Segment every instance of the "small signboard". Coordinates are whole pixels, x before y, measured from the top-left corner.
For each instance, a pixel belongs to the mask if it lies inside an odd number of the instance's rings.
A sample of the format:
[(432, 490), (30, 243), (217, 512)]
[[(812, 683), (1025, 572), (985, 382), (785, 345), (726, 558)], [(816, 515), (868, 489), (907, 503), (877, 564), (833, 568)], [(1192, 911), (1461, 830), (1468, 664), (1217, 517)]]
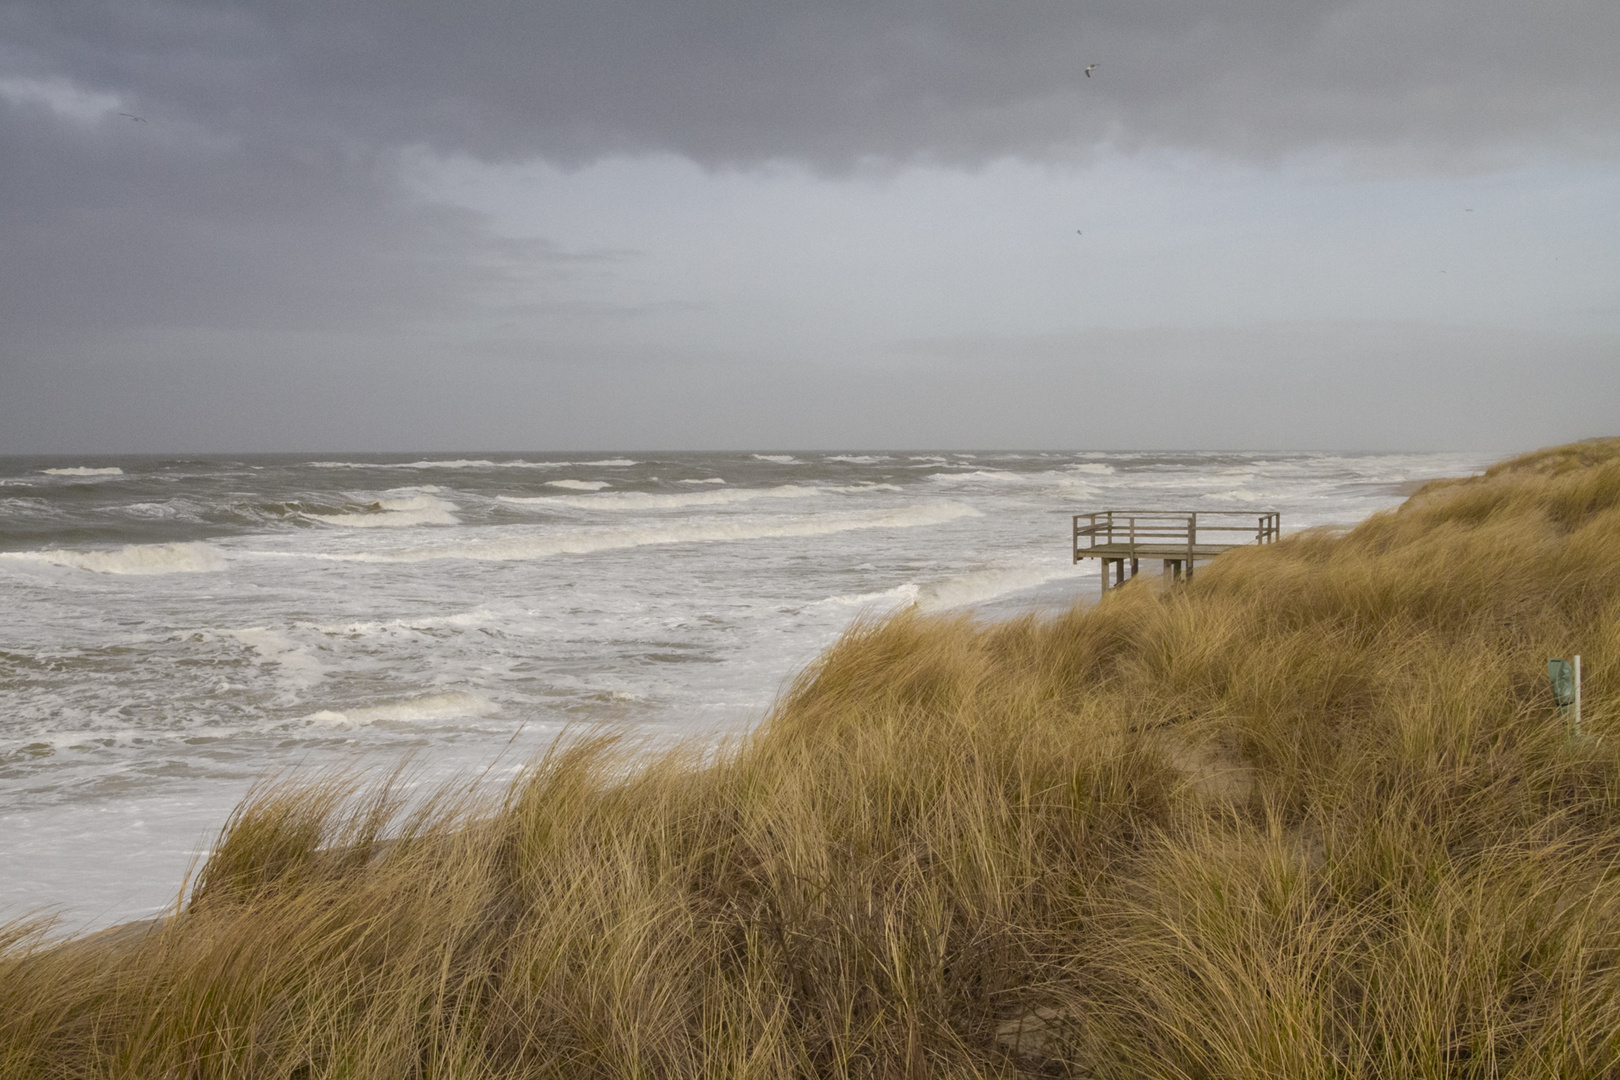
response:
[(1570, 709), (1575, 704), (1575, 680), (1574, 669), (1570, 662), (1562, 659), (1549, 658), (1547, 662), (1549, 677), (1557, 704), (1563, 709)]

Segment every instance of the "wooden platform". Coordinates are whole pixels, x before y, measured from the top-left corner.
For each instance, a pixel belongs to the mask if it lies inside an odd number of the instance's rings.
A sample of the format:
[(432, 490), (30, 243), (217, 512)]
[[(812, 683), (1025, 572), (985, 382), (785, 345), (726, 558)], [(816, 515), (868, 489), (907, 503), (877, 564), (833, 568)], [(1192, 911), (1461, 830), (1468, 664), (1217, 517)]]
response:
[(1280, 517), (1277, 513), (1111, 510), (1073, 515), (1073, 562), (1092, 557), (1102, 561), (1102, 590), (1107, 593), (1111, 575), (1116, 586), (1130, 577), (1137, 576), (1141, 559), (1161, 559), (1166, 577), (1190, 578), (1198, 560), (1207, 561), (1236, 546), (1272, 543), (1280, 534)]

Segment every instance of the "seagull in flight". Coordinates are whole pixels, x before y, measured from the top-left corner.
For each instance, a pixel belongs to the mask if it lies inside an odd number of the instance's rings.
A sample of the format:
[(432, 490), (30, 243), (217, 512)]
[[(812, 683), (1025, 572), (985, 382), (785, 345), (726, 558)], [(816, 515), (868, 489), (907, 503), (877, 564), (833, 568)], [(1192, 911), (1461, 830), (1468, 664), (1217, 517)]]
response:
[(1084, 75), (1089, 78), (1092, 74), (1092, 71), (1100, 65), (1096, 63), (1094, 63), (1087, 66), (1084, 70)]
[(144, 119), (133, 114), (119, 112), (119, 116), (128, 118), (135, 122), (146, 122)]

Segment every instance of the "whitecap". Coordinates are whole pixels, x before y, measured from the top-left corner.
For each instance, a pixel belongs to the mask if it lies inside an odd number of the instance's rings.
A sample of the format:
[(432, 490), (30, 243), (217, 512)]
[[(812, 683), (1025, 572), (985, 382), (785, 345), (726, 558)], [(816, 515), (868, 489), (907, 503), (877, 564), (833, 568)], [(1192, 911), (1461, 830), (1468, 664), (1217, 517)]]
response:
[(360, 512), (336, 514), (304, 513), (304, 518), (326, 524), (352, 528), (406, 527), (428, 525), (454, 525), (460, 522), (453, 512), (459, 508), (453, 503), (430, 494), (422, 493), (403, 498), (378, 500)]
[(1051, 581), (1084, 576), (1084, 568), (1066, 564), (1058, 567), (999, 567), (975, 571), (923, 586), (916, 600), (921, 610), (947, 610), (978, 604), (1003, 595), (1037, 587)]
[(324, 666), (302, 646), (278, 631), (265, 627), (216, 631), (222, 635), (232, 638), (251, 648), (266, 662), (274, 663), (294, 686), (305, 688), (315, 685), (324, 673)]
[(913, 582), (909, 582), (884, 590), (865, 593), (837, 595), (814, 602), (811, 606), (834, 605), (852, 607), (875, 607), (880, 609), (911, 604), (917, 600), (920, 590), (919, 584)]
[(225, 569), (225, 561), (216, 548), (201, 542), (142, 545), (127, 545), (121, 548), (108, 550), (91, 550), (55, 549), (0, 553), (0, 559), (24, 562), (37, 562), (107, 574), (128, 575), (211, 572)]
[(803, 462), (791, 455), (781, 455), (759, 454), (752, 454), (753, 459), (779, 464), (803, 464)]
[(848, 515), (814, 514), (783, 519), (775, 518), (714, 519), (669, 523), (661, 526), (608, 528), (556, 534), (510, 536), (506, 538), (385, 553), (314, 554), (262, 551), (251, 554), (271, 558), (307, 558), (325, 561), (376, 563), (414, 563), (439, 560), (516, 561), (656, 545), (722, 542), (829, 535), (853, 530), (910, 528), (937, 525), (961, 518), (983, 516), (979, 509), (960, 503), (945, 501)]
[(1009, 471), (978, 469), (968, 472), (939, 473), (927, 478), (930, 482), (953, 483), (964, 481), (991, 481), (1003, 483), (1026, 483), (1029, 479), (1023, 475)]
[(677, 482), (691, 485), (706, 484), (726, 484), (725, 480), (718, 477), (712, 477), (700, 479), (684, 479)]
[(888, 455), (829, 455), (824, 460), (856, 464), (875, 464), (885, 461), (893, 460)]
[(43, 474), (58, 476), (72, 476), (79, 477), (123, 475), (123, 470), (118, 467), (107, 467), (103, 468), (89, 467), (66, 467), (64, 468), (49, 468), (41, 470)]
[(673, 510), (700, 507), (731, 505), (763, 499), (796, 499), (831, 494), (850, 494), (899, 489), (892, 485), (867, 484), (863, 485), (832, 485), (820, 486), (786, 485), (762, 488), (743, 488), (685, 493), (627, 492), (609, 492), (585, 496), (540, 496), (536, 497), (500, 496), (501, 501), (521, 505), (567, 506), (580, 509), (628, 511)]
[(588, 481), (573, 479), (564, 479), (544, 482), (546, 486), (583, 491), (598, 491), (610, 487), (610, 483), (602, 481)]
[(498, 705), (481, 695), (462, 692), (451, 692), (429, 695), (403, 701), (345, 710), (321, 710), (305, 718), (308, 723), (334, 727), (349, 727), (366, 726), (378, 723), (425, 723), (462, 718), (487, 716), (498, 711)]
[(496, 461), (488, 459), (441, 459), (410, 462), (368, 462), (322, 461), (308, 462), (309, 467), (333, 469), (343, 468), (354, 469), (447, 469), (494, 468), (551, 469), (571, 467), (629, 467), (640, 463), (629, 459), (610, 459), (587, 462), (560, 461), (556, 462), (537, 462), (518, 459), (503, 461)]

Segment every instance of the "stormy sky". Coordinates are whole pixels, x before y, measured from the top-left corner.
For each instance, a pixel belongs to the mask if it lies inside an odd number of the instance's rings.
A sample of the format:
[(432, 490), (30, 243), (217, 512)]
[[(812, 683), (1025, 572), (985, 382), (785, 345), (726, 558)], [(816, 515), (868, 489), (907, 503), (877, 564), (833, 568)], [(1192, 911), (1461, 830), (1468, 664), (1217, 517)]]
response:
[(0, 454), (287, 450), (900, 447), (1516, 449), (1620, 430), (1620, 5), (1611, 0), (978, 0), (470, 0), (26, 0), (0, 3)]

